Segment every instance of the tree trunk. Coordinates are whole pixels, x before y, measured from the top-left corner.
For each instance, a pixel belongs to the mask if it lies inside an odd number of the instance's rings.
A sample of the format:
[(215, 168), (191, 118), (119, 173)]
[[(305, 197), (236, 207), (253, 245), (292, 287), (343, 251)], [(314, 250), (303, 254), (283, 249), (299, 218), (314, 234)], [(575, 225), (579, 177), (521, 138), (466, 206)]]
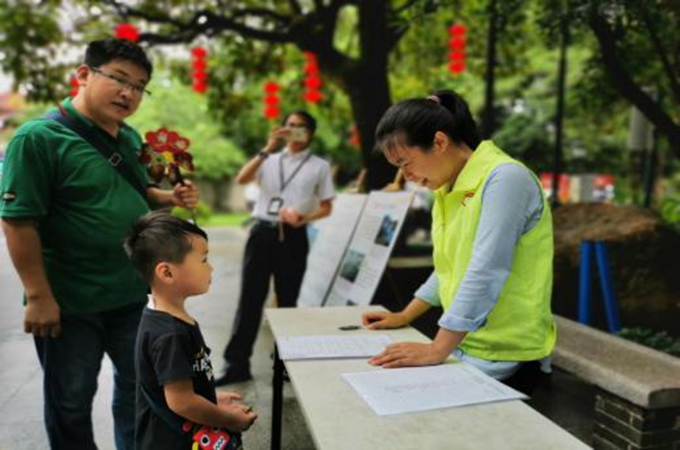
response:
[(388, 75), (388, 61), (390, 49), (389, 37), (391, 32), (388, 28), (388, 0), (363, 0), (358, 3), (359, 17), (359, 37), (361, 45), (361, 56), (353, 71), (348, 74), (347, 85), (354, 116), (361, 139), (363, 165), (367, 168), (366, 185), (368, 189), (379, 189), (392, 181), (396, 169), (390, 166), (382, 155), (374, 152), (374, 135), (378, 122), (391, 103)]
[(379, 64), (371, 63), (366, 66), (360, 66), (348, 84), (348, 91), (356, 124), (360, 134), (363, 166), (367, 168), (366, 186), (368, 190), (381, 188), (393, 180), (396, 169), (388, 164), (383, 155), (379, 152), (374, 151), (375, 139), (375, 130), (382, 115), (391, 104), (389, 90), (386, 67)]

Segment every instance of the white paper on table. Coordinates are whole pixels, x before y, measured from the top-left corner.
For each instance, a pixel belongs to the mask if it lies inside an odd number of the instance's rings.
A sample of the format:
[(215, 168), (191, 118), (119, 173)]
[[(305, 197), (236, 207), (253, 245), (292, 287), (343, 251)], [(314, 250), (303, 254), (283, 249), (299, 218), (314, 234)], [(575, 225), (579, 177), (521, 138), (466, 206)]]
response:
[(307, 336), (284, 337), (277, 339), (277, 345), (279, 352), (279, 357), (283, 360), (308, 359), (347, 358), (370, 357), (374, 356), (381, 352), (386, 346), (392, 342), (392, 338), (386, 335), (367, 335), (349, 336), (327, 335), (311, 335)]
[(475, 404), (528, 398), (527, 396), (509, 387), (485, 374), (478, 369), (467, 364), (456, 362), (456, 363), (433, 366), (392, 369), (355, 373), (347, 373), (342, 375), (368, 405), (379, 415), (392, 415)]

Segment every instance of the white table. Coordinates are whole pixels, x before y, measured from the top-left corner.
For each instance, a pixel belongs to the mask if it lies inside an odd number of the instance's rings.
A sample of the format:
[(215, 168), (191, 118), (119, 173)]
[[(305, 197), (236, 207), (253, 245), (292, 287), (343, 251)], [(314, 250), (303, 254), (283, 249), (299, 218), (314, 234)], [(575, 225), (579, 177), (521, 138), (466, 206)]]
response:
[[(365, 359), (303, 360), (281, 362), (276, 351), (272, 429), (272, 449), (280, 449), (282, 382), (282, 373), (284, 364), (316, 446), (319, 450), (362, 449), (370, 450), (439, 449), (480, 449), (563, 450), (588, 448), (585, 444), (519, 400), (390, 416), (377, 416), (341, 376), (342, 373), (381, 370), (368, 364)], [(360, 323), (360, 312), (380, 309), (379, 305), (364, 307), (290, 308), (267, 309), (266, 313), (275, 340), (285, 336), (376, 333), (368, 330), (340, 331), (339, 326)], [(390, 334), (396, 341), (415, 341), (426, 342), (430, 340), (412, 328), (378, 332)]]

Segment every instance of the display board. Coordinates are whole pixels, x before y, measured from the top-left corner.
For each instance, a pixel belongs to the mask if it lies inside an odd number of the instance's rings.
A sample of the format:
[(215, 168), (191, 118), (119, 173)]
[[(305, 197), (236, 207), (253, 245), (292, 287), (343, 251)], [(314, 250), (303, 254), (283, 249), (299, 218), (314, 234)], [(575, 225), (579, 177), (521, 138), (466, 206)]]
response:
[(407, 212), (413, 198), (413, 192), (388, 192), (376, 191), (370, 193), (345, 252), (323, 306), (339, 306), (368, 305), (375, 293), (404, 221)]
[(333, 202), (332, 215), (312, 223), (308, 227), (310, 250), (307, 261), (307, 268), (302, 284), (297, 304), (303, 307), (314, 307), (322, 305), (327, 296), (334, 279), (343, 256), (352, 236), (368, 198), (368, 194), (339, 194)]

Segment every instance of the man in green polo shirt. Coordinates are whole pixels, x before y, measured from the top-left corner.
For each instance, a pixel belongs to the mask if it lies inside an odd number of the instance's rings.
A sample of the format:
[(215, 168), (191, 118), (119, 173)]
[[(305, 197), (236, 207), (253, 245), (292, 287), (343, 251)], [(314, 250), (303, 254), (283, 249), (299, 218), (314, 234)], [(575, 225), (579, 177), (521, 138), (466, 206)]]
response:
[[(109, 38), (92, 42), (87, 47), (84, 63), (76, 69), (80, 92), (73, 98), (63, 101), (55, 115), (34, 120), (19, 128), (7, 148), (0, 187), (0, 216), (10, 255), (24, 287), (25, 312), (24, 331), (33, 334), (44, 377), (45, 424), (52, 449), (96, 449), (92, 432), (91, 410), (102, 358), (107, 352), (114, 365), (114, 386), (113, 407), (117, 450), (133, 449), (135, 398), (134, 343), (141, 312), (146, 302), (147, 285), (138, 276), (124, 252), (122, 242), (133, 221), (149, 210), (149, 205), (194, 207), (199, 199), (197, 189), (189, 183), (165, 191), (147, 184), (145, 169), (137, 160), (142, 138), (123, 122), (139, 107), (152, 73), (152, 66), (143, 50), (133, 42)], [(115, 151), (116, 157), (108, 159), (79, 134), (56, 120), (60, 115), (74, 120), (85, 132)], [(130, 177), (124, 177), (116, 166), (121, 158), (130, 169)]]

